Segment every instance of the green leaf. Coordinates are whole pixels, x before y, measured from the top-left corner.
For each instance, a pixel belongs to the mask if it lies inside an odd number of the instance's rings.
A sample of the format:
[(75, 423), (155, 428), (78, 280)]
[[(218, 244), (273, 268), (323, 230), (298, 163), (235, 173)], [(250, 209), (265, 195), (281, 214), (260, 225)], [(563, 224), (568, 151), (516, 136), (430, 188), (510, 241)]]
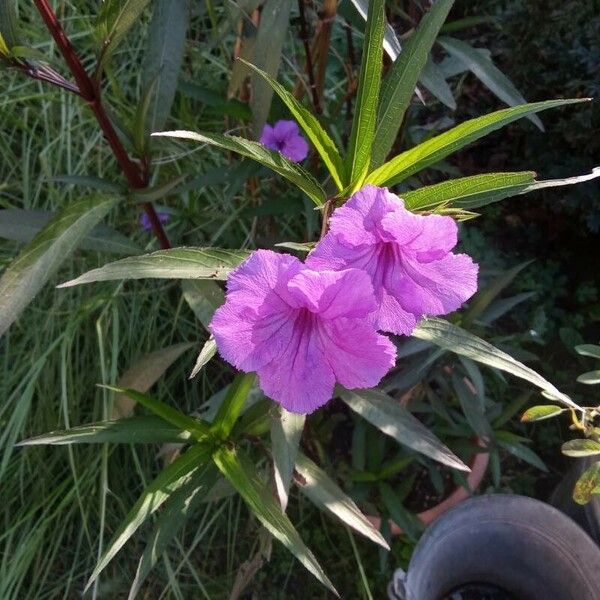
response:
[(581, 476), (576, 483), (573, 494), (573, 498), (577, 503), (582, 505), (587, 503), (592, 499), (592, 495), (596, 494), (600, 494), (600, 461), (599, 461), (592, 464)]
[(380, 390), (372, 389), (368, 390), (340, 390), (340, 396), (349, 407), (366, 420), (386, 434), (400, 443), (441, 463), (463, 471), (469, 471), (468, 467), (445, 446), (439, 439), (405, 408), (398, 402)]
[(69, 185), (80, 186), (85, 187), (99, 191), (117, 194), (126, 194), (128, 190), (122, 186), (109, 180), (94, 176), (80, 175), (70, 175), (63, 174), (46, 178), (48, 182), (63, 183)]
[[(0, 210), (0, 237), (19, 242), (28, 242), (47, 225), (50, 220), (56, 216), (56, 212), (43, 210), (10, 209)], [(101, 224), (95, 227), (79, 241), (78, 247), (85, 250), (122, 254), (129, 254), (142, 252), (141, 248), (126, 236), (111, 228)]]
[(18, 46), (19, 44), (17, 24), (17, 18), (15, 8), (16, 4), (16, 0), (0, 0), (0, 37), (4, 43), (4, 49), (0, 51), (1, 54), (8, 55), (14, 46)]
[[(386, 19), (385, 24), (385, 29), (383, 43), (383, 47), (386, 52), (392, 61), (396, 61), (402, 50), (400, 43), (394, 29)], [(358, 13), (365, 21), (367, 20), (369, 0), (351, 0)]]
[(405, 206), (410, 210), (429, 210), (441, 205), (471, 209), (480, 207), (503, 199), (522, 192), (535, 181), (535, 172), (514, 172), (512, 173), (492, 173), (459, 178), (432, 185), (422, 187), (416, 190), (404, 192), (400, 195), (405, 201)]
[(378, 112), (378, 116), (371, 160), (371, 168), (381, 166), (390, 151), (397, 136), (413, 94), (420, 75), (427, 61), (428, 56), (439, 30), (446, 18), (454, 0), (438, 0), (424, 16), (416, 30), (405, 43), (401, 53), (392, 66), (383, 83)]
[(84, 591), (88, 589), (108, 564), (146, 519), (151, 515), (175, 492), (190, 481), (194, 474), (204, 466), (210, 459), (212, 448), (202, 444), (197, 444), (192, 447), (165, 468), (143, 492), (119, 527), (96, 565)]
[(452, 377), (453, 386), (459, 401), (462, 410), (470, 426), (477, 435), (484, 440), (488, 440), (492, 437), (492, 433), (490, 425), (486, 417), (480, 397), (469, 388), (463, 379), (454, 374)]
[[(461, 62), (468, 69), (495, 95), (501, 100), (510, 106), (514, 106), (526, 103), (526, 100), (508, 77), (497, 68), (492, 61), (467, 43), (452, 37), (439, 37), (438, 42), (447, 52)], [(538, 117), (534, 115), (527, 116), (540, 130), (545, 131), (542, 123)]]
[(526, 446), (518, 442), (512, 442), (501, 439), (497, 439), (497, 443), (519, 459), (545, 472), (549, 472), (545, 464), (536, 453)]
[(526, 410), (521, 417), (521, 421), (528, 423), (548, 419), (557, 416), (566, 410), (554, 405), (537, 405)]
[(140, 21), (139, 20), (144, 10), (149, 3), (149, 0), (105, 0), (102, 4), (101, 10), (98, 16), (96, 27), (97, 35), (101, 44), (100, 51), (100, 57), (97, 68), (99, 72), (110, 55), (118, 46), (122, 42), (130, 28)]
[(432, 95), (449, 108), (454, 111), (457, 107), (455, 99), (451, 88), (447, 81), (444, 73), (437, 63), (429, 56), (420, 74), (419, 81)]
[(575, 347), (575, 351), (579, 354), (583, 356), (587, 356), (595, 358), (600, 359), (600, 346), (591, 344), (582, 344)]
[(274, 171), (290, 181), (307, 194), (317, 206), (323, 205), (326, 199), (325, 191), (311, 175), (301, 167), (285, 158), (278, 152), (271, 151), (259, 143), (236, 136), (207, 133), (203, 134), (187, 131), (170, 131), (152, 134), (156, 136), (185, 139), (216, 146), (222, 149), (230, 151), (252, 159)]
[(186, 44), (186, 36), (191, 8), (189, 0), (154, 0), (153, 5), (153, 15), (150, 25), (148, 43), (145, 54), (142, 75), (143, 87), (151, 96), (147, 118), (145, 131), (149, 133), (162, 129), (170, 114), (177, 87)]
[[(262, 8), (260, 21), (252, 49), (252, 63), (275, 79), (281, 63), (283, 46), (287, 34), (289, 30), (289, 22), (292, 0), (267, 0)], [(268, 116), (272, 101), (273, 91), (266, 81), (253, 73), (251, 77), (252, 94), (250, 104), (253, 116), (253, 125), (254, 133), (258, 137)]]
[(4, 333), (49, 279), (58, 269), (61, 264), (73, 251), (81, 240), (117, 203), (118, 199), (95, 196), (72, 203), (61, 211), (23, 248), (18, 256), (8, 267), (0, 279), (0, 336)]
[[(142, 356), (120, 377), (117, 383), (118, 387), (132, 389), (145, 394), (177, 359), (194, 345), (193, 343), (183, 343), (167, 347)], [(117, 394), (114, 400), (112, 412), (112, 418), (123, 418), (129, 416), (133, 410), (136, 403), (129, 397), (122, 394)]]
[(225, 398), (220, 406), (211, 426), (211, 431), (223, 439), (227, 439), (247, 399), (249, 393), (255, 381), (255, 373), (240, 373), (236, 377), (228, 389)]
[(157, 251), (149, 254), (131, 257), (107, 264), (102, 267), (89, 271), (77, 278), (61, 284), (57, 287), (64, 288), (92, 282), (150, 278), (179, 279), (198, 279), (225, 280), (231, 271), (249, 256), (249, 252), (211, 248), (187, 248), (183, 247)]
[(141, 586), (156, 563), (171, 542), (176, 536), (188, 518), (193, 513), (216, 483), (218, 478), (218, 470), (211, 464), (193, 473), (188, 483), (170, 495), (160, 513), (146, 544), (144, 551), (139, 561), (135, 576), (128, 596), (129, 600), (133, 600), (140, 590)]
[(398, 183), (428, 166), (432, 165), (476, 140), (502, 127), (523, 117), (551, 108), (587, 101), (587, 98), (579, 99), (553, 100), (529, 104), (500, 110), (465, 122), (420, 144), (415, 147), (400, 154), (371, 173), (366, 179), (366, 183), (382, 186), (388, 186)]
[(588, 385), (594, 385), (600, 383), (600, 370), (595, 370), (584, 373), (577, 378), (577, 382)]
[(369, 4), (358, 85), (354, 116), (345, 165), (347, 179), (356, 190), (360, 187), (369, 168), (373, 143), (377, 121), (377, 111), (380, 89), (382, 65), (383, 42), (385, 23), (384, 0), (370, 0)]
[(207, 424), (197, 419), (190, 417), (155, 398), (131, 389), (122, 388), (114, 386), (102, 386), (115, 392), (129, 396), (133, 400), (146, 408), (165, 421), (182, 430), (187, 431), (195, 438), (202, 441), (208, 437), (212, 437), (210, 430)]
[(217, 350), (216, 342), (212, 334), (205, 343), (202, 348), (197, 358), (196, 362), (192, 371), (188, 379), (193, 379), (200, 371), (212, 358), (216, 354)]
[(300, 478), (298, 485), (301, 492), (319, 508), (327, 511), (362, 535), (388, 550), (390, 549), (388, 544), (380, 533), (360, 510), (353, 500), (345, 494), (341, 488), (320, 468), (302, 453), (298, 453), (296, 460), (296, 470)]
[(422, 530), (422, 526), (417, 517), (404, 508), (400, 500), (390, 485), (381, 481), (378, 485), (379, 491), (384, 504), (392, 519), (412, 540), (417, 540)]
[(287, 107), (307, 136), (325, 163), (339, 191), (345, 188), (343, 161), (335, 144), (328, 134), (321, 125), (315, 116), (301, 105), (292, 94), (265, 72), (244, 60), (239, 59), (261, 77), (265, 79)]
[(88, 425), (77, 426), (67, 430), (60, 430), (51, 432), (21, 441), (17, 446), (54, 445), (120, 443), (130, 444), (139, 443), (182, 443), (190, 438), (190, 434), (154, 416), (136, 416), (130, 418), (99, 422)]
[(283, 512), (287, 508), (289, 488), (293, 477), (294, 467), (296, 463), (299, 445), (307, 415), (292, 413), (279, 406), (273, 411), (270, 429), (275, 486)]
[(442, 319), (436, 318), (427, 318), (422, 320), (412, 333), (413, 337), (433, 343), (442, 348), (472, 359), (475, 361), (512, 374), (533, 384), (555, 399), (570, 407), (577, 408), (576, 404), (567, 396), (536, 372), (495, 347), (476, 336)]
[(222, 289), (216, 282), (209, 280), (185, 280), (181, 282), (184, 298), (196, 317), (206, 329), (211, 321), (215, 311), (224, 303), (224, 293)]
[(338, 596), (337, 592), (312, 553), (305, 545), (293, 525), (276, 502), (251, 461), (237, 449), (226, 447), (221, 447), (213, 454), (213, 459), (220, 470), (240, 494), (251, 510), (267, 530), (287, 548), (317, 579)]
[(563, 454), (572, 457), (582, 457), (600, 455), (600, 442), (590, 439), (574, 439), (563, 444), (561, 450)]

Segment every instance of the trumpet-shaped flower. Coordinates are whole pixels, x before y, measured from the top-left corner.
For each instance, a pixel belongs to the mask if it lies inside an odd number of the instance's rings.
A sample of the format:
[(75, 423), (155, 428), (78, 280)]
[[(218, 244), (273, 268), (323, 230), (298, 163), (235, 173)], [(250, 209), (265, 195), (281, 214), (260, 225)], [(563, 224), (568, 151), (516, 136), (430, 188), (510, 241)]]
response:
[(300, 133), (299, 128), (296, 122), (291, 120), (279, 120), (273, 126), (266, 124), (261, 132), (260, 143), (272, 150), (279, 152), (288, 159), (294, 162), (301, 162), (307, 157), (309, 149), (308, 143)]
[(216, 311), (210, 326), (222, 357), (242, 371), (258, 373), (260, 387), (266, 394), (292, 412), (310, 413), (331, 399), (336, 381), (348, 388), (368, 388), (376, 385), (395, 362), (395, 346), (384, 336), (378, 334), (368, 317), (377, 307), (372, 285), (368, 274), (355, 269), (314, 271), (306, 267), (295, 257), (266, 250), (257, 250), (228, 277), (226, 303)]
[(417, 215), (405, 209), (403, 200), (385, 189), (369, 185), (353, 195), (346, 204), (336, 210), (330, 219), (330, 230), (307, 258), (307, 266), (314, 269), (341, 269), (356, 268), (369, 273), (379, 307), (372, 317), (378, 329), (392, 333), (410, 335), (420, 318), (426, 315), (444, 315), (457, 309), (476, 292), (478, 267), (468, 255), (451, 253), (457, 242), (457, 225), (452, 218), (439, 215)]

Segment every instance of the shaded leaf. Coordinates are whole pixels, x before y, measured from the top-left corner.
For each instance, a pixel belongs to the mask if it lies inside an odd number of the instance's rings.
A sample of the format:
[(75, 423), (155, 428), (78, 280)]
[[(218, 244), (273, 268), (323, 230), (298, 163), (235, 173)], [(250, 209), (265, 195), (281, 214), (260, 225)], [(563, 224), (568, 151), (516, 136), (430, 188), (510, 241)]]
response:
[(396, 400), (377, 389), (369, 390), (340, 390), (340, 396), (349, 407), (370, 423), (400, 443), (441, 463), (460, 470), (469, 471), (468, 467), (457, 457), (428, 429), (424, 425)]
[(277, 539), (322, 583), (334, 593), (338, 595), (335, 589), (312, 553), (305, 545), (293, 525), (276, 502), (251, 461), (238, 450), (227, 447), (221, 447), (213, 454), (213, 459), (218, 467), (236, 489), (254, 514), (268, 531)]
[(152, 134), (156, 136), (185, 139), (216, 146), (222, 149), (237, 153), (266, 166), (287, 179), (293, 183), (307, 194), (315, 204), (321, 205), (325, 202), (326, 196), (325, 192), (314, 178), (300, 166), (290, 161), (277, 152), (271, 151), (259, 143), (236, 136), (206, 133), (202, 134), (188, 131), (169, 131)]
[(250, 255), (247, 251), (238, 251), (213, 248), (187, 248), (183, 247), (157, 251), (149, 254), (131, 257), (107, 264), (102, 267), (89, 271), (77, 278), (59, 285), (60, 288), (101, 281), (110, 281), (128, 279), (159, 278), (172, 279), (200, 279), (225, 280), (231, 271)]
[(576, 483), (573, 494), (573, 498), (577, 503), (582, 505), (587, 503), (592, 499), (592, 495), (596, 494), (600, 494), (600, 461), (599, 461), (592, 464), (581, 476)]
[(381, 481), (378, 486), (383, 502), (392, 519), (412, 540), (417, 540), (422, 530), (422, 526), (416, 516), (411, 513), (403, 506), (401, 501), (389, 484)]
[(549, 472), (545, 464), (535, 452), (521, 443), (498, 439), (497, 443), (509, 452), (518, 458), (545, 472)]
[(209, 280), (185, 280), (181, 282), (184, 298), (196, 317), (206, 329), (208, 327), (216, 310), (224, 303), (224, 293), (222, 289), (216, 282)]
[(58, 269), (60, 265), (72, 252), (77, 246), (79, 242), (117, 203), (118, 199), (97, 196), (72, 203), (61, 211), (23, 248), (18, 256), (8, 267), (0, 279), (0, 336), (4, 333), (49, 279)]
[(600, 370), (595, 370), (584, 373), (577, 378), (577, 382), (588, 385), (594, 385), (600, 383)]
[(600, 359), (600, 346), (591, 344), (582, 344), (575, 347), (575, 351), (579, 354), (583, 356), (587, 356), (595, 358)]
[(598, 455), (600, 454), (600, 442), (590, 439), (573, 439), (575, 440), (570, 440), (564, 443), (561, 448), (562, 453), (571, 457), (582, 457)]
[(88, 425), (77, 426), (67, 430), (55, 431), (21, 441), (17, 446), (54, 445), (60, 445), (98, 443), (124, 443), (128, 444), (141, 443), (182, 443), (190, 438), (189, 432), (180, 429), (155, 416), (136, 416), (130, 418), (99, 422)]
[(301, 478), (301, 483), (298, 483), (299, 488), (303, 494), (322, 510), (326, 510), (359, 533), (388, 550), (390, 549), (388, 544), (380, 533), (360, 510), (353, 500), (345, 494), (343, 490), (320, 468), (302, 453), (298, 453), (295, 468)]
[(433, 60), (430, 56), (427, 60), (420, 74), (419, 81), (432, 95), (445, 105), (452, 110), (456, 110), (457, 106), (452, 90), (445, 77), (444, 73), (438, 65)]

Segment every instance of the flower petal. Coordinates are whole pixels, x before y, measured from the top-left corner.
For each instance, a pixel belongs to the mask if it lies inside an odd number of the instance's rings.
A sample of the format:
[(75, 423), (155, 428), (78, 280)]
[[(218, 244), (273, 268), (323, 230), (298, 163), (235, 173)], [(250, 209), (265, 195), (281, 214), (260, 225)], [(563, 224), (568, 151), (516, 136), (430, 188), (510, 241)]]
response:
[(278, 146), (277, 139), (275, 135), (274, 129), (270, 124), (265, 124), (262, 130), (259, 142), (271, 150), (277, 151), (279, 147)]
[(355, 269), (350, 269), (339, 271), (327, 270), (319, 271), (304, 269), (291, 279), (287, 288), (297, 301), (314, 313), (317, 313), (320, 319), (330, 320), (340, 317), (356, 317), (361, 318), (376, 310), (377, 306), (370, 278), (366, 272)]
[(462, 254), (449, 254), (441, 259), (423, 263), (411, 258), (406, 258), (402, 264), (405, 275), (397, 284), (391, 292), (398, 300), (405, 310), (417, 315), (443, 315), (458, 309), (461, 305), (477, 291), (477, 279), (478, 267), (469, 256)]
[(283, 142), (289, 137), (295, 136), (299, 135), (299, 128), (297, 123), (293, 120), (279, 120), (274, 124), (273, 128), (273, 132), (275, 137), (279, 142)]
[(294, 136), (290, 136), (285, 139), (281, 150), (281, 154), (293, 162), (301, 162), (307, 158), (309, 150), (309, 146), (306, 140), (299, 134)]
[(386, 337), (377, 333), (372, 326), (360, 319), (353, 319), (342, 318), (327, 322), (321, 322), (318, 330), (324, 356), (331, 367), (338, 381), (346, 388), (368, 388), (376, 386), (394, 364), (396, 357), (396, 349), (393, 343)]

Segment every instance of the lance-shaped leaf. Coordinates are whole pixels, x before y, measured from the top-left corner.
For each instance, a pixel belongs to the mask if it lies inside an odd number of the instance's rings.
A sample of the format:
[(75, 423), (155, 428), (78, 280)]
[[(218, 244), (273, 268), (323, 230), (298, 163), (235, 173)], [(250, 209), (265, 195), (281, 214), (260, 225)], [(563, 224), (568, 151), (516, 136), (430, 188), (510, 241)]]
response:
[(113, 386), (102, 386), (115, 392), (129, 396), (137, 403), (143, 406), (165, 421), (182, 430), (187, 431), (195, 438), (199, 440), (204, 440), (207, 438), (212, 438), (208, 425), (204, 422), (193, 418), (175, 409), (159, 400), (148, 395), (136, 391), (136, 390), (121, 388)]
[(427, 60), (420, 74), (419, 81), (432, 95), (449, 108), (454, 111), (457, 107), (455, 99), (451, 88), (446, 79), (445, 73), (430, 55)]
[(500, 110), (465, 122), (443, 133), (431, 138), (411, 149), (401, 153), (371, 173), (366, 179), (366, 183), (383, 186), (389, 186), (399, 182), (427, 167), (438, 162), (444, 158), (471, 143), (498, 129), (523, 117), (556, 107), (582, 102), (589, 101), (589, 98), (577, 99), (553, 100), (528, 104)]
[(268, 531), (288, 549), (317, 579), (338, 596), (337, 592), (312, 553), (304, 543), (288, 517), (284, 514), (268, 488), (261, 478), (253, 463), (238, 450), (224, 446), (218, 449), (213, 456), (213, 460), (221, 471), (242, 497), (254, 514)]
[(583, 356), (587, 356), (595, 358), (600, 359), (600, 346), (592, 344), (583, 344), (575, 346), (575, 351), (579, 354)]
[(349, 183), (356, 188), (360, 187), (369, 167), (377, 119), (377, 112), (381, 80), (384, 30), (386, 21), (384, 7), (384, 0), (369, 0), (368, 11), (356, 100), (355, 110), (345, 165), (345, 169)]
[(259, 143), (236, 136), (207, 133), (202, 134), (188, 131), (178, 131), (157, 132), (152, 135), (172, 138), (185, 139), (216, 146), (224, 150), (230, 151), (251, 159), (269, 168), (290, 181), (307, 194), (310, 199), (318, 206), (324, 204), (326, 197), (325, 191), (312, 176), (300, 166), (283, 157), (279, 152), (271, 151)]
[(187, 483), (168, 498), (163, 507), (148, 539), (143, 553), (139, 561), (134, 580), (130, 589), (128, 599), (133, 600), (140, 590), (141, 586), (162, 554), (181, 529), (187, 519), (201, 503), (218, 480), (218, 471), (212, 463), (194, 472)]
[(143, 492), (117, 530), (97, 564), (89, 580), (86, 585), (85, 592), (113, 558), (141, 525), (149, 517), (175, 492), (188, 483), (194, 474), (209, 462), (212, 450), (210, 446), (197, 443), (163, 470)]
[[(468, 69), (495, 95), (501, 100), (510, 106), (514, 106), (526, 103), (527, 101), (508, 77), (497, 68), (489, 58), (468, 44), (458, 39), (449, 37), (439, 37), (438, 42), (448, 53), (459, 61)], [(536, 115), (527, 116), (540, 130), (545, 131), (542, 123)]]
[(192, 371), (188, 379), (193, 379), (200, 371), (211, 359), (215, 355), (217, 351), (217, 347), (215, 338), (211, 335), (205, 343), (202, 348), (197, 358), (196, 362)]
[(577, 408), (576, 404), (567, 396), (536, 372), (502, 351), (467, 331), (442, 319), (436, 318), (427, 318), (422, 320), (413, 332), (413, 336), (419, 339), (431, 342), (442, 348), (472, 359), (475, 361), (512, 374), (533, 384), (539, 388), (549, 396), (572, 408)]
[(229, 273), (248, 257), (249, 252), (240, 250), (229, 250), (213, 248), (187, 248), (183, 247), (159, 251), (144, 255), (129, 257), (90, 271), (77, 278), (59, 285), (59, 289), (92, 282), (150, 278), (167, 279), (197, 279), (226, 280)]
[(322, 510), (326, 510), (359, 533), (388, 550), (389, 546), (381, 534), (360, 510), (353, 500), (345, 494), (341, 488), (320, 468), (302, 453), (298, 453), (295, 468), (301, 479), (298, 485), (301, 492)]
[(304, 429), (306, 415), (292, 413), (280, 406), (273, 411), (270, 428), (275, 485), (283, 512), (287, 508), (289, 490), (292, 479), (301, 436)]
[(564, 443), (561, 448), (562, 453), (571, 457), (578, 457), (595, 456), (600, 455), (600, 442), (592, 439), (573, 439), (575, 440), (570, 440)]
[[(117, 386), (121, 388), (130, 388), (142, 393), (147, 392), (176, 360), (186, 351), (192, 347), (193, 343), (183, 343), (167, 347), (145, 355), (138, 359), (118, 380)], [(112, 418), (121, 418), (131, 415), (136, 402), (128, 396), (119, 393), (115, 398), (112, 411)]]
[(544, 420), (560, 415), (566, 410), (554, 405), (538, 405), (532, 407), (525, 411), (521, 417), (521, 421), (526, 423)]
[(576, 483), (573, 494), (573, 498), (577, 503), (582, 505), (587, 503), (592, 499), (592, 495), (596, 494), (600, 495), (600, 460), (592, 464), (581, 476)]
[(188, 280), (184, 280), (181, 284), (184, 298), (196, 317), (202, 324), (207, 329), (216, 309), (220, 307), (224, 302), (224, 293), (221, 287), (215, 281), (207, 280), (200, 280), (196, 281)]
[(454, 0), (438, 0), (424, 16), (416, 30), (405, 43), (400, 55), (393, 64), (383, 83), (378, 113), (378, 117), (371, 163), (371, 167), (377, 167), (383, 163), (395, 140), (414, 92), (419, 77), (427, 61), (428, 56), (438, 33), (448, 14)]
[(115, 198), (100, 197), (96, 196), (73, 203), (60, 212), (25, 246), (17, 257), (8, 267), (0, 279), (0, 336), (3, 334), (59, 267), (62, 262), (71, 254), (81, 240), (119, 201)]
[(236, 377), (228, 389), (224, 399), (220, 406), (212, 423), (211, 429), (215, 434), (223, 439), (227, 438), (231, 432), (244, 405), (255, 381), (255, 373), (240, 373)]
[(0, 0), (0, 39), (4, 43), (4, 48), (0, 50), (0, 54), (9, 54), (14, 47), (19, 45), (17, 22), (17, 17), (15, 9), (16, 5), (16, 0)]
[(280, 84), (262, 70), (247, 62), (242, 60), (242, 62), (267, 81), (290, 111), (313, 145), (321, 157), (328, 169), (339, 191), (345, 187), (343, 161), (335, 144), (314, 115), (302, 106), (294, 96)]
[[(385, 28), (383, 44), (384, 49), (392, 61), (396, 61), (402, 50), (398, 37), (394, 29), (386, 19), (385, 24)], [(366, 21), (368, 17), (368, 10), (369, 0), (351, 0), (358, 13)]]
[(463, 471), (469, 471), (468, 467), (443, 444), (439, 439), (405, 408), (398, 402), (383, 392), (377, 389), (363, 390), (346, 390), (340, 389), (340, 396), (348, 406), (367, 421), (398, 442), (441, 463)]
[(124, 419), (105, 421), (79, 426), (66, 430), (55, 431), (21, 441), (17, 446), (56, 445), (116, 443), (132, 444), (141, 443), (183, 443), (192, 436), (189, 432), (173, 425), (156, 416), (137, 416)]
[[(0, 237), (19, 242), (28, 242), (46, 226), (57, 213), (53, 211), (17, 209), (0, 210)], [(82, 249), (103, 252), (121, 254), (133, 254), (141, 252), (141, 248), (126, 236), (105, 225), (100, 224), (96, 226), (87, 234), (79, 240), (78, 247)]]

